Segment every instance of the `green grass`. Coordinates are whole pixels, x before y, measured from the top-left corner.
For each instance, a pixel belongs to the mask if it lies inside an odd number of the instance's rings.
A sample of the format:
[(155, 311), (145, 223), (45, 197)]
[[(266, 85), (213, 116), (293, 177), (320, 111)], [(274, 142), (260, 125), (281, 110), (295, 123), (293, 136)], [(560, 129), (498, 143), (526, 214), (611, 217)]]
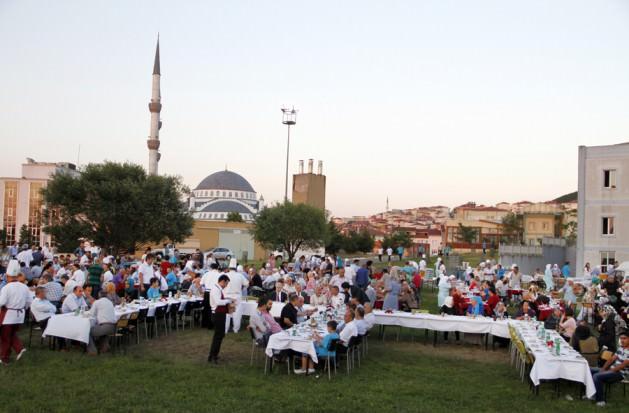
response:
[[(223, 412), (257, 411), (290, 412), (442, 412), (446, 411), (517, 412), (591, 412), (598, 411), (592, 403), (578, 400), (577, 386), (562, 385), (562, 398), (555, 398), (551, 385), (542, 386), (539, 396), (532, 396), (526, 384), (521, 383), (515, 369), (509, 365), (508, 354), (505, 349), (488, 350), (472, 344), (457, 345), (441, 343), (435, 348), (421, 331), (403, 329), (399, 342), (395, 340), (396, 329), (388, 330), (385, 343), (372, 336), (369, 345), (369, 353), (362, 365), (348, 376), (341, 369), (330, 383), (325, 375), (319, 378), (287, 375), (285, 365), (277, 366), (271, 375), (264, 376), (261, 357), (253, 368), (249, 364), (250, 339), (247, 332), (228, 335), (223, 344), (222, 365), (210, 366), (206, 361), (212, 333), (202, 329), (194, 329), (131, 346), (126, 354), (89, 357), (75, 348), (68, 353), (52, 352), (38, 343), (19, 361), (0, 369), (0, 412), (45, 412), (128, 411), (147, 412), (200, 411)], [(621, 387), (613, 390), (606, 411), (625, 411)], [(434, 294), (425, 293), (425, 300), (434, 300)], [(571, 394), (575, 401), (564, 400), (564, 394)]]

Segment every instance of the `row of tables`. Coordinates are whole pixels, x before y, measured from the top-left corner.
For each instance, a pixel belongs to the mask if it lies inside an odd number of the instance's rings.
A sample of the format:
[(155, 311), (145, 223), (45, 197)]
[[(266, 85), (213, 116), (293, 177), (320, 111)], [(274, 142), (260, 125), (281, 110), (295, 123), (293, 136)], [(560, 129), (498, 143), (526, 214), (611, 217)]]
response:
[[(53, 315), (48, 320), (47, 326), (42, 335), (44, 337), (50, 336), (69, 339), (78, 341), (89, 344), (90, 330), (95, 323), (89, 311), (86, 312), (77, 314), (73, 312), (71, 313)], [(118, 320), (123, 316), (132, 314), (148, 307), (147, 317), (153, 317), (157, 308), (171, 305), (172, 304), (181, 304), (178, 311), (183, 311), (188, 302), (203, 301), (203, 297), (194, 297), (182, 296), (178, 299), (174, 298), (163, 299), (156, 302), (152, 302), (147, 300), (140, 302), (136, 300), (133, 304), (128, 304), (124, 307), (120, 306), (115, 307), (116, 320)]]

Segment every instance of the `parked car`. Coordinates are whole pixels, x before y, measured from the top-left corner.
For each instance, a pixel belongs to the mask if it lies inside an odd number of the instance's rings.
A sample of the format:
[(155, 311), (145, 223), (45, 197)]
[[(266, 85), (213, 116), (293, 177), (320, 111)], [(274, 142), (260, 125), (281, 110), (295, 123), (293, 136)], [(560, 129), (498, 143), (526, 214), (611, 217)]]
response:
[(209, 250), (205, 253), (206, 260), (210, 253), (211, 253), (214, 259), (221, 260), (229, 260), (233, 257), (235, 257), (235, 255), (231, 250), (227, 248), (218, 247), (213, 249)]

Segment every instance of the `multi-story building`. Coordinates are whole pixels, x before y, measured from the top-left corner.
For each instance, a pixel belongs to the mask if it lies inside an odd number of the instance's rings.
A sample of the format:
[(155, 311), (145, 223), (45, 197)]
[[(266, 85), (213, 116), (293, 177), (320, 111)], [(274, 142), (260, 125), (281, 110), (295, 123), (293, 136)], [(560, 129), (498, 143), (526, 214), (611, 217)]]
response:
[(538, 203), (525, 206), (522, 210), (522, 214), (524, 234), (524, 242), (528, 245), (541, 245), (544, 238), (556, 238), (562, 236), (562, 228), (564, 212), (561, 205), (552, 203)]
[(20, 228), (24, 225), (28, 228), (33, 243), (43, 244), (50, 241), (50, 236), (42, 231), (42, 224), (43, 200), (41, 192), (53, 175), (58, 173), (79, 174), (74, 164), (68, 163), (59, 163), (37, 162), (28, 157), (26, 163), (22, 164), (22, 172), (20, 177), (0, 177), (0, 215), (2, 219), (0, 223), (0, 229), (6, 230), (7, 243), (18, 241)]
[(578, 173), (578, 206), (577, 210), (578, 218), (577, 241), (577, 274), (581, 274), (584, 263), (589, 262), (592, 266), (601, 265), (604, 272), (609, 264), (615, 261), (621, 262), (629, 260), (629, 142), (615, 145), (589, 147), (579, 146)]

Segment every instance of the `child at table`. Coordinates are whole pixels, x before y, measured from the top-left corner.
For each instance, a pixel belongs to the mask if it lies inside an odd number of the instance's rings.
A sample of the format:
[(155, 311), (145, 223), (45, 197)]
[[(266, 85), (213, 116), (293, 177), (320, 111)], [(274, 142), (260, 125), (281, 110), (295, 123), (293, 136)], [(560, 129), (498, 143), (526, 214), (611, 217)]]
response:
[[(335, 357), (335, 352), (327, 350), (332, 340), (339, 340), (339, 336), (336, 331), (337, 327), (337, 322), (333, 320), (327, 322), (327, 334), (323, 337), (319, 336), (315, 331), (313, 338), (316, 352), (318, 357)], [(306, 374), (306, 368), (308, 373), (315, 373), (314, 364), (307, 354), (302, 354), (302, 365), (301, 369), (296, 369), (294, 374)]]
[(160, 286), (160, 282), (158, 278), (155, 277), (151, 279), (150, 283), (150, 287), (147, 292), (147, 297), (149, 300), (162, 298), (161, 297)]

